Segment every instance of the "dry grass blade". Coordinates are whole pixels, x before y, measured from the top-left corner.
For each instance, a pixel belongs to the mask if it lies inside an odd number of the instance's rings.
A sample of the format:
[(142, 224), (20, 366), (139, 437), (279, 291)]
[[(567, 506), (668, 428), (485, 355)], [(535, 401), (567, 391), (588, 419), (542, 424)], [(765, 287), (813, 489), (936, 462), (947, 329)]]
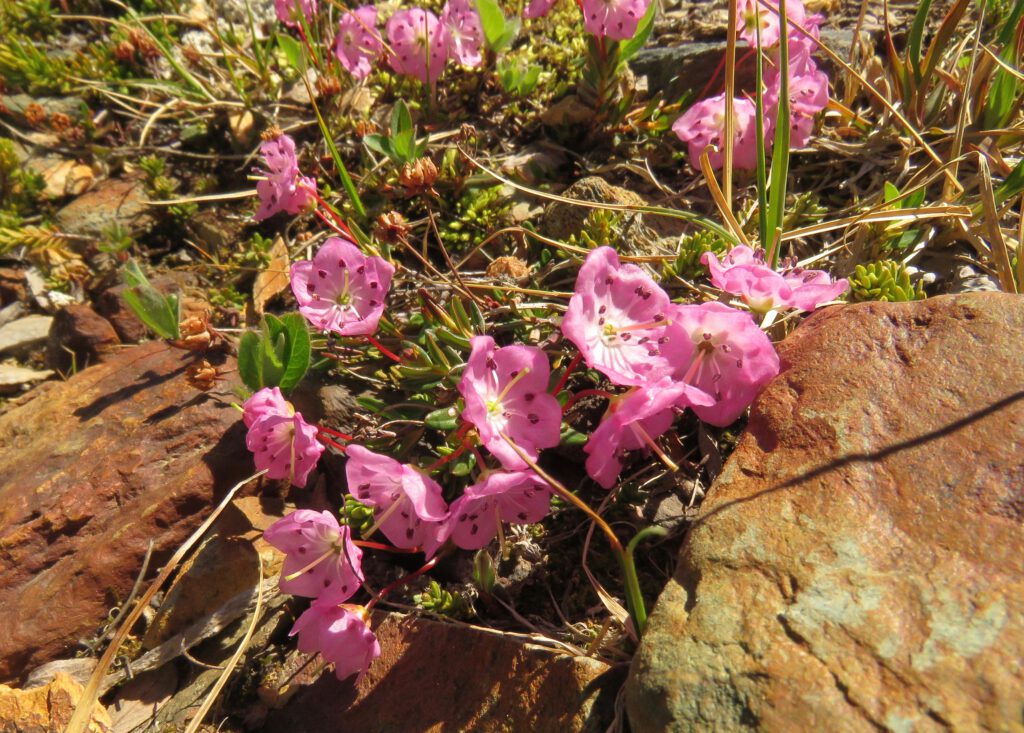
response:
[(163, 584), (170, 576), (188, 552), (205, 533), (241, 488), (251, 481), (263, 475), (267, 470), (262, 470), (234, 485), (210, 515), (175, 552), (116, 632), (89, 679), (64, 733), (84, 733), (89, 723), (91, 712), (98, 698), (100, 686), (121, 645), (152, 599)]
[(251, 621), (245, 635), (228, 661), (219, 677), (207, 695), (199, 709), (188, 725), (185, 733), (196, 733), (209, 710), (247, 648), (260, 618), (262, 607), (263, 596), (262, 592), (263, 576), (262, 562), (257, 562), (259, 573), (256, 602)]
[(879, 222), (910, 222), (927, 219), (953, 217), (953, 218), (970, 219), (972, 212), (968, 206), (948, 204), (944, 205), (913, 207), (896, 211), (872, 211), (792, 230), (781, 237), (783, 242), (845, 228), (860, 224)]
[(181, 204), (211, 202), (257, 197), (256, 189), (220, 194), (198, 196), (174, 199), (156, 200), (151, 200), (143, 201), (144, 204), (152, 206), (172, 206)]
[(609, 593), (591, 571), (587, 562), (591, 540), (597, 524), (592, 521), (589, 526), (582, 552), (582, 567), (588, 579), (595, 591), (601, 603), (613, 618), (624, 627), (629, 635), (635, 641), (639, 641), (629, 615), (628, 610)]
[[(943, 190), (943, 199), (951, 200), (954, 192), (951, 183), (956, 181), (965, 130), (968, 122), (969, 98), (962, 99), (953, 143), (950, 152), (950, 169), (951, 177), (946, 179)], [(962, 87), (964, 97), (968, 95), (972, 85), (977, 62), (980, 40), (987, 3), (982, 2), (979, 13), (972, 51), (965, 81)]]
[(1001, 286), (1006, 293), (1017, 293), (1018, 289), (1014, 277), (1008, 247), (1000, 227), (998, 209), (995, 202), (994, 193), (989, 166), (986, 158), (979, 153), (978, 158), (979, 172), (981, 183), (981, 199), (983, 211), (983, 221), (992, 255)]
[(719, 186), (709, 160), (708, 148), (704, 148), (700, 156), (700, 166), (708, 188), (719, 212), (732, 233), (743, 245), (749, 245), (750, 242), (732, 212), (727, 198)]

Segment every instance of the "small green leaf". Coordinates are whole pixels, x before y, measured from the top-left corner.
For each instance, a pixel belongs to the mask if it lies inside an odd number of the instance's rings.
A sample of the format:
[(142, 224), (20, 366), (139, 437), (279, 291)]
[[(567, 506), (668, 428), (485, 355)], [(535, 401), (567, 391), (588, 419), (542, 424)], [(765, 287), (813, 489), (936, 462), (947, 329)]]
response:
[(284, 370), (278, 386), (285, 392), (290, 392), (301, 380), (309, 369), (311, 357), (311, 346), (309, 333), (305, 318), (300, 313), (291, 313), (282, 318), (285, 329), (284, 335), (287, 343), (284, 358)]
[(459, 411), (456, 405), (447, 407), (438, 409), (431, 412), (424, 417), (424, 422), (427, 427), (446, 432), (457, 428)]
[(174, 295), (163, 295), (151, 285), (145, 275), (134, 260), (130, 260), (123, 269), (122, 276), (128, 288), (122, 293), (126, 302), (140, 320), (159, 337), (169, 340), (174, 340), (180, 337), (179, 323), (180, 317), (178, 297)]
[(500, 50), (507, 34), (506, 27), (506, 19), (503, 12), (496, 0), (476, 0), (477, 9), (481, 22), (488, 48), (494, 51)]
[(238, 351), (238, 368), (240, 376), (247, 387), (254, 391), (261, 389), (265, 386), (262, 379), (260, 353), (260, 337), (255, 331), (246, 331), (239, 340)]
[(303, 46), (296, 39), (291, 36), (283, 34), (278, 34), (277, 39), (278, 47), (285, 56), (289, 65), (295, 69), (300, 73), (304, 72), (306, 68), (306, 52)]
[(647, 10), (644, 15), (638, 23), (637, 30), (630, 39), (620, 44), (619, 49), (619, 63), (623, 64), (640, 51), (650, 36), (652, 31), (658, 3), (651, 2)]

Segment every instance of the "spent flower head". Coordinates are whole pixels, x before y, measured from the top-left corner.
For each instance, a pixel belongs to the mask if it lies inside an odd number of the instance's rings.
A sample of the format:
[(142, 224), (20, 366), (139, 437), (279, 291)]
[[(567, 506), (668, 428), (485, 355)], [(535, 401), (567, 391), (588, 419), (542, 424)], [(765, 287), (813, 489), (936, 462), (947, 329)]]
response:
[(436, 534), (438, 524), (448, 518), (448, 507), (442, 496), (441, 487), (433, 480), (415, 468), (369, 450), (357, 444), (349, 444), (346, 450), (347, 457), (346, 474), (349, 492), (361, 503), (374, 508), (374, 526), (379, 528), (394, 546), (407, 549), (425, 546), (429, 547)]
[(461, 416), (476, 427), (484, 445), (509, 469), (525, 469), (527, 465), (505, 440), (505, 435), (532, 459), (536, 460), (540, 449), (556, 446), (560, 441), (561, 409), (556, 398), (547, 392), (550, 375), (548, 359), (542, 350), (533, 346), (514, 345), (498, 348), (490, 336), (477, 336), (472, 339), (472, 350), (458, 387), (466, 403)]
[(375, 62), (382, 56), (384, 48), (382, 40), (376, 28), (377, 10), (374, 5), (364, 5), (344, 14), (339, 21), (339, 27), (335, 42), (335, 54), (342, 66), (357, 79), (362, 79), (369, 75)]
[(266, 167), (257, 171), (261, 177), (257, 182), (256, 187), (260, 205), (254, 217), (257, 221), (261, 221), (279, 212), (297, 214), (315, 205), (316, 182), (313, 178), (300, 175), (294, 140), (288, 135), (282, 134), (261, 143), (260, 152)]
[(341, 681), (358, 672), (357, 685), (372, 661), (382, 653), (378, 641), (368, 626), (368, 613), (361, 607), (316, 601), (297, 619), (290, 633), (291, 637), (298, 634), (298, 649), (308, 654), (320, 653), (323, 658), (334, 665), (336, 677)]
[(264, 540), (287, 555), (281, 572), (280, 589), (286, 593), (319, 599), (324, 602), (341, 603), (352, 597), (359, 589), (363, 580), (361, 566), (362, 550), (353, 544), (349, 527), (340, 525), (332, 513), (301, 509), (287, 515), (273, 524), (264, 533)]
[(315, 328), (345, 336), (367, 335), (375, 332), (384, 309), (384, 304), (395, 268), (381, 257), (364, 255), (352, 241), (342, 237), (330, 237), (316, 253), (312, 261), (300, 261), (293, 264), (291, 270), (291, 286), (302, 314)]
[(431, 11), (418, 8), (412, 8), (394, 13), (387, 22), (386, 29), (390, 46), (389, 63), (396, 72), (416, 78), (425, 83), (434, 84), (441, 75), (448, 57), (448, 47), (449, 41), (447, 28)]
[(626, 386), (644, 385), (659, 378), (669, 367), (660, 350), (668, 320), (667, 314), (670, 303), (668, 296), (650, 276), (636, 265), (620, 263), (616, 252), (610, 247), (598, 247), (590, 253), (578, 274), (574, 291), (561, 326), (562, 331), (579, 349), (589, 367), (599, 370), (616, 384)]

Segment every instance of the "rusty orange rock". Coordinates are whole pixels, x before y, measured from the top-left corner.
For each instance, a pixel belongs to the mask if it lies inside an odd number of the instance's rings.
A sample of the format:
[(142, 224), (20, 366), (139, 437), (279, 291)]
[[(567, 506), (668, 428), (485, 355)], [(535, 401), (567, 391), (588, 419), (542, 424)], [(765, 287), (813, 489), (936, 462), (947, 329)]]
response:
[(828, 309), (809, 318), (779, 349), (784, 369), (755, 403), (747, 431), (708, 496), (683, 547), (677, 572), (657, 603), (627, 684), (627, 704), (633, 731), (998, 731), (1021, 730), (1024, 693), (1024, 304), (1023, 297), (994, 293), (978, 293), (899, 304), (871, 303)]

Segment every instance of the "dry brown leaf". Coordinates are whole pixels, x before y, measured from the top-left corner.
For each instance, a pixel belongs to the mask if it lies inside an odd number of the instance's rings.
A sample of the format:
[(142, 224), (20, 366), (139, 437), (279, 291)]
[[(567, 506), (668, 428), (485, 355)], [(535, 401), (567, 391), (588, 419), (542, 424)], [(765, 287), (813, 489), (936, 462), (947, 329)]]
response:
[(253, 289), (253, 302), (254, 310), (257, 316), (262, 316), (267, 302), (289, 287), (289, 277), (290, 261), (287, 248), (282, 237), (276, 237), (270, 252), (270, 261), (267, 267), (257, 275)]

